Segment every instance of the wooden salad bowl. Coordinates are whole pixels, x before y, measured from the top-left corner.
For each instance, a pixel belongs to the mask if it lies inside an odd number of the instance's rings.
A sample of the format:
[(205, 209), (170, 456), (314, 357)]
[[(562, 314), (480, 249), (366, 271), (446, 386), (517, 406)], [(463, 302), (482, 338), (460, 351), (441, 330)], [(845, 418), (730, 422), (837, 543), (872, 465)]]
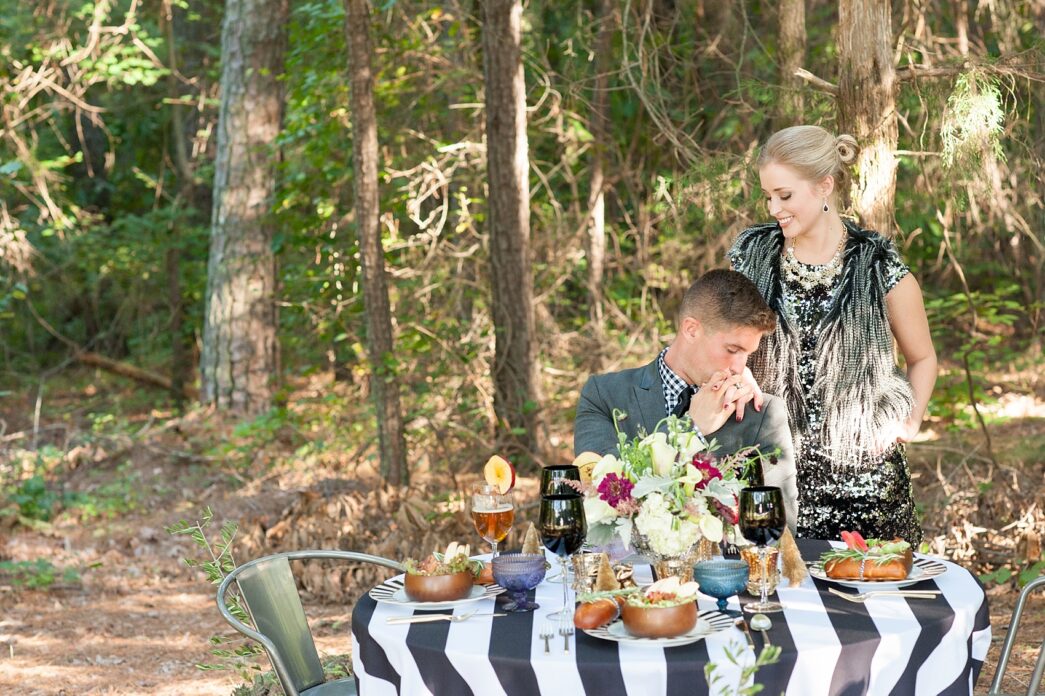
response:
[(648, 638), (671, 638), (687, 633), (695, 627), (698, 617), (696, 601), (690, 601), (675, 606), (667, 607), (641, 607), (626, 603), (622, 606), (622, 617), (626, 630), (634, 636)]
[(466, 571), (456, 573), (430, 576), (409, 574), (405, 574), (404, 589), (405, 593), (410, 600), (420, 602), (438, 602), (458, 600), (469, 596), (473, 585), (473, 573)]

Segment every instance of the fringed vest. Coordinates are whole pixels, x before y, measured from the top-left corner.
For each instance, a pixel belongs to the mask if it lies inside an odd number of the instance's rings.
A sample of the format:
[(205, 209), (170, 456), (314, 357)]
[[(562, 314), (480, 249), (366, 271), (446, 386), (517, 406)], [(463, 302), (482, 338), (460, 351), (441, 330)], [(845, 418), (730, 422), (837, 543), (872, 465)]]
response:
[[(884, 264), (888, 252), (887, 241), (846, 221), (848, 236), (843, 258), (844, 266), (830, 308), (820, 322), (817, 332), (815, 380), (810, 394), (804, 394), (799, 375), (800, 343), (799, 331), (783, 310), (783, 289), (779, 270), (784, 238), (775, 222), (745, 229), (728, 253), (733, 267), (753, 281), (779, 319), (776, 328), (749, 359), (749, 366), (763, 390), (786, 400), (797, 457), (801, 457), (804, 441), (819, 439), (827, 455), (838, 465), (856, 465), (869, 459), (861, 454), (874, 448), (876, 434), (889, 424), (907, 420), (915, 402), (910, 384), (896, 363), (887, 313)], [(819, 432), (811, 432), (805, 399), (816, 399), (823, 405)]]

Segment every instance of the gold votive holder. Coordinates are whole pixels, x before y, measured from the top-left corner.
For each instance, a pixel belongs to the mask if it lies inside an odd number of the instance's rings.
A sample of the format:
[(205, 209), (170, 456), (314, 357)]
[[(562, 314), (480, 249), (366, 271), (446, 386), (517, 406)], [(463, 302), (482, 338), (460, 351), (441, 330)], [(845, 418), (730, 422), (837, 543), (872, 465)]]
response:
[(694, 554), (686, 554), (682, 556), (655, 561), (653, 565), (657, 580), (673, 576), (678, 577), (680, 582), (688, 582), (692, 580), (692, 573), (695, 556)]
[(594, 591), (598, 571), (604, 554), (600, 552), (585, 552), (576, 554), (571, 557), (574, 573), (574, 581), (572, 587), (576, 592), (583, 593)]
[[(747, 546), (740, 549), (741, 558), (749, 565), (749, 576), (747, 584), (747, 592), (753, 596), (761, 596), (761, 587), (762, 567), (757, 546)], [(779, 550), (775, 547), (767, 547), (766, 552), (767, 582), (767, 594), (773, 594), (780, 580), (780, 573), (778, 565)]]

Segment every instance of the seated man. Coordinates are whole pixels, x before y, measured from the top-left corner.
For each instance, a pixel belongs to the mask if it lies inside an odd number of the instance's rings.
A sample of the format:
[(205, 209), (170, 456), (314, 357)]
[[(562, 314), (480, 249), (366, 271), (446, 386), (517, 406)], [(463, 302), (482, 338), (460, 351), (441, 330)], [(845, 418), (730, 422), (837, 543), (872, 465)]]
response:
[(612, 415), (615, 408), (627, 413), (619, 425), (630, 440), (642, 429), (649, 433), (669, 414), (689, 414), (698, 433), (707, 440), (716, 439), (719, 454), (730, 454), (749, 446), (758, 446), (765, 454), (780, 448), (777, 464), (764, 467), (764, 485), (779, 486), (784, 495), (789, 527), (794, 530), (797, 517), (797, 489), (794, 451), (784, 401), (766, 394), (761, 408), (744, 416), (744, 405), (752, 396), (753, 382), (747, 385), (742, 377), (748, 356), (758, 348), (763, 335), (776, 329), (776, 316), (751, 281), (738, 272), (714, 269), (697, 280), (685, 293), (678, 313), (676, 337), (653, 361), (642, 367), (590, 377), (582, 390), (575, 421), (574, 453), (592, 451), (601, 454), (616, 452), (618, 443)]

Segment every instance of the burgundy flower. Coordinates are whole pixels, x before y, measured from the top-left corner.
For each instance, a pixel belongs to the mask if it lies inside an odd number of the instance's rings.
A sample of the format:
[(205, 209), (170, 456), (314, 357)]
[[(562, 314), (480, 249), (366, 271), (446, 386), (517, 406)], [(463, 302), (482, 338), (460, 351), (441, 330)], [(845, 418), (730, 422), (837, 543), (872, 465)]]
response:
[(635, 485), (629, 480), (614, 473), (608, 473), (599, 484), (598, 489), (599, 497), (613, 507), (616, 508), (622, 503), (631, 500), (631, 492)]
[(702, 491), (710, 480), (723, 478), (721, 471), (714, 465), (714, 458), (709, 454), (705, 452), (698, 452), (693, 458), (691, 464), (704, 474), (702, 481), (695, 486)]
[(731, 507), (723, 504), (716, 499), (712, 498), (711, 501), (715, 509), (723, 520), (732, 526), (737, 523), (739, 519), (738, 508), (738, 500), (735, 494), (734, 499), (735, 504)]

